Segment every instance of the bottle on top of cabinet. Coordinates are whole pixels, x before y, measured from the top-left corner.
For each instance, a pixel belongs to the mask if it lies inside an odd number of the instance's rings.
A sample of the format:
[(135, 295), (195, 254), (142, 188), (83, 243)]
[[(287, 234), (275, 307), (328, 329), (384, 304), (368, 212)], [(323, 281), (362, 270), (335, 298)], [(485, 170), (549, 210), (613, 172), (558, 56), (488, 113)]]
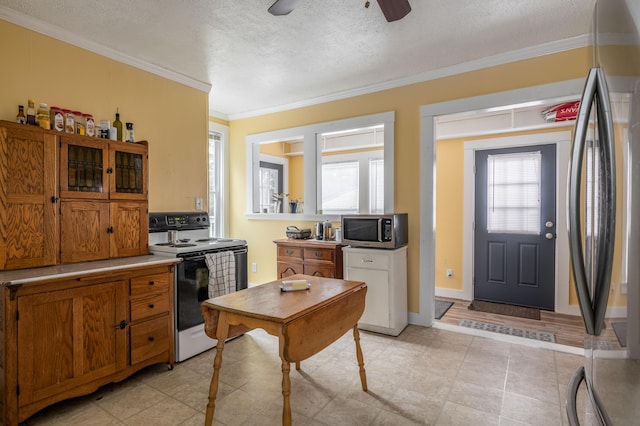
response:
[(119, 141), (123, 141), (123, 130), (122, 123), (120, 120), (120, 115), (118, 109), (117, 110), (114, 123), (113, 121), (113, 126), (116, 130), (117, 134), (116, 135), (117, 140)]
[(18, 113), (16, 117), (16, 122), (20, 124), (26, 124), (26, 116), (24, 111), (24, 107), (23, 105), (19, 105), (18, 108)]
[(37, 120), (39, 127), (48, 130), (51, 128), (50, 113), (47, 103), (40, 103), (37, 112)]
[(127, 122), (126, 124), (125, 122), (127, 133), (126, 131), (127, 136), (126, 138), (126, 142), (135, 142), (134, 129), (134, 123)]
[(26, 123), (30, 125), (37, 125), (36, 118), (36, 113), (34, 100), (30, 99), (28, 101), (27, 111), (26, 116), (27, 114), (27, 119)]
[(86, 135), (92, 137), (96, 136), (96, 131), (94, 118), (93, 118), (92, 114), (84, 114), (85, 126), (86, 131)]
[(65, 120), (65, 132), (68, 133), (75, 133), (75, 115), (73, 111), (69, 110), (64, 110)]
[(52, 130), (61, 132), (65, 131), (65, 118), (63, 109), (53, 105), (50, 109), (50, 121)]

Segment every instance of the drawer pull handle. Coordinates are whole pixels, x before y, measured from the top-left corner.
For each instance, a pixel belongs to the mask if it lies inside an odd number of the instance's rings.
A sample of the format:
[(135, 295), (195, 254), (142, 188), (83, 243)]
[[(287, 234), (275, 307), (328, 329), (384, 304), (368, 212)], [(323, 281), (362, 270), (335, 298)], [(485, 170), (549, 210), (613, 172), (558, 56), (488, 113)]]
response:
[(315, 276), (324, 277), (321, 272), (317, 271), (313, 271), (315, 272), (311, 275)]
[(153, 342), (154, 341), (154, 337), (152, 336), (151, 335), (148, 339), (148, 341)]
[(290, 256), (291, 255), (295, 252), (294, 251), (290, 249), (287, 249), (286, 251), (286, 255)]
[(154, 304), (149, 304), (149, 308), (152, 309), (155, 307)]
[(152, 286), (156, 285), (155, 284), (155, 282), (153, 281), (149, 281), (149, 285)]
[(371, 259), (363, 258), (362, 261), (364, 263), (373, 263), (373, 260)]
[(318, 258), (322, 257), (322, 252), (315, 252), (314, 254), (316, 258)]

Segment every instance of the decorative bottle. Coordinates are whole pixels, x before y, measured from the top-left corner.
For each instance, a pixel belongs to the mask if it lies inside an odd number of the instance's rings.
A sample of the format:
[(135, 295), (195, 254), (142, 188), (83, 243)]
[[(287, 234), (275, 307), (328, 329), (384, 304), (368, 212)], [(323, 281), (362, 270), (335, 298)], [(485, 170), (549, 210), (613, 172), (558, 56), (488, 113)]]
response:
[(30, 99), (28, 101), (28, 105), (26, 115), (27, 115), (27, 119), (26, 123), (30, 125), (37, 125), (36, 118), (36, 113), (34, 100)]
[(122, 122), (120, 121), (120, 117), (118, 109), (117, 109), (115, 121), (113, 123), (113, 127), (116, 129), (117, 133), (117, 140), (119, 141), (123, 141), (123, 131)]

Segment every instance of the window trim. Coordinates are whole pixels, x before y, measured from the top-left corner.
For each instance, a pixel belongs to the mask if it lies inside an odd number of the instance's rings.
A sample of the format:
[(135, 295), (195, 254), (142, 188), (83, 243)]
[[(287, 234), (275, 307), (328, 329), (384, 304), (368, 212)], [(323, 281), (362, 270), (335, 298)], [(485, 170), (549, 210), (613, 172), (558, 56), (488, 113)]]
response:
[[(384, 153), (385, 173), (384, 190), (385, 198), (384, 207), (385, 213), (392, 213), (394, 209), (394, 145), (395, 111), (381, 113), (278, 130), (263, 133), (248, 135), (246, 139), (246, 216), (251, 219), (286, 220), (298, 219), (303, 220), (339, 220), (339, 215), (328, 215), (320, 213), (317, 208), (318, 174), (321, 170), (321, 160), (322, 145), (318, 142), (320, 134), (367, 127), (384, 124)], [(288, 140), (303, 140), (304, 160), (304, 213), (291, 214), (287, 213), (270, 214), (260, 213), (256, 210), (257, 206), (257, 185), (258, 173), (253, 172), (257, 169), (260, 157), (259, 144), (278, 142)]]

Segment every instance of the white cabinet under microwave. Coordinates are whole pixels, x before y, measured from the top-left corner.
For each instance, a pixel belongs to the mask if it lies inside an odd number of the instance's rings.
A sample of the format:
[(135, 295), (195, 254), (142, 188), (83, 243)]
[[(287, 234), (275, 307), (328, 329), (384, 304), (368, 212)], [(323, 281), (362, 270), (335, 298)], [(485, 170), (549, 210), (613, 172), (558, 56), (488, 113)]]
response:
[(394, 250), (343, 247), (344, 273), (344, 279), (350, 280), (363, 281), (367, 284), (367, 292), (364, 312), (357, 326), (361, 329), (396, 336), (408, 325), (406, 246)]

